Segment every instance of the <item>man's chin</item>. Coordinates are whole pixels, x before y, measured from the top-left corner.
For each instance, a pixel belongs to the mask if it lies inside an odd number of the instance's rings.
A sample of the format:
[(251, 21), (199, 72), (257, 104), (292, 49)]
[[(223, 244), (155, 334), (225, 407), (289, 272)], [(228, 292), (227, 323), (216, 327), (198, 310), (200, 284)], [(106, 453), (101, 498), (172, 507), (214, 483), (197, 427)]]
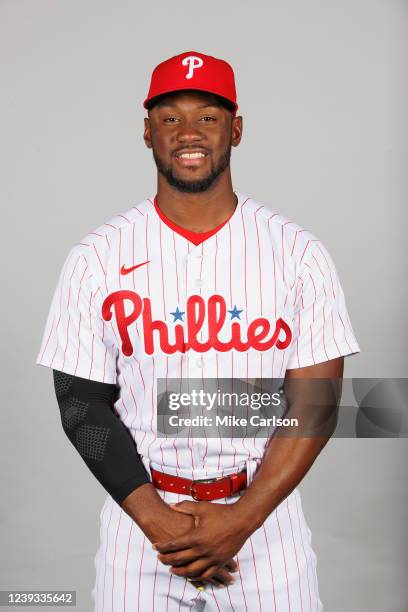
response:
[(173, 174), (166, 174), (165, 177), (168, 183), (179, 191), (185, 193), (199, 193), (207, 191), (215, 181), (217, 177), (212, 176), (212, 175), (204, 177), (187, 180), (180, 177), (180, 178)]

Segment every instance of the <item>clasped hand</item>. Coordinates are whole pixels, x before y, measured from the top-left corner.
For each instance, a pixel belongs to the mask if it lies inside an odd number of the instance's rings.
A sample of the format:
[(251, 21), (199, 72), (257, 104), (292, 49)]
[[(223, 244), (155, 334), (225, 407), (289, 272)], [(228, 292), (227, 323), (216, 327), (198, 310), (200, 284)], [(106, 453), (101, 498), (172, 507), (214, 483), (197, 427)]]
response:
[[(170, 570), (173, 574), (199, 581), (209, 579), (224, 566), (228, 568), (228, 564), (242, 547), (249, 535), (248, 529), (240, 518), (238, 509), (233, 506), (237, 504), (220, 504), (203, 501), (197, 502), (183, 501), (179, 503), (170, 505), (173, 510), (194, 516), (195, 528), (180, 537), (174, 538), (167, 542), (153, 542), (153, 548), (159, 552), (158, 558), (163, 564), (172, 566)], [(230, 563), (230, 571), (234, 571)]]

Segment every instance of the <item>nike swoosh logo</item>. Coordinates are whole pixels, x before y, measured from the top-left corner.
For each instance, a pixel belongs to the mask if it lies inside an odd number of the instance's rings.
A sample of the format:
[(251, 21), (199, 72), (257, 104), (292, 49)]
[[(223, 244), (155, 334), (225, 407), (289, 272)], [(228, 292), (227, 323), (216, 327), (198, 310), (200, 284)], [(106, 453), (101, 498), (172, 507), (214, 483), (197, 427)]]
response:
[(120, 272), (122, 275), (126, 275), (130, 273), (136, 269), (150, 262), (150, 260), (146, 260), (148, 261), (143, 262), (129, 268), (125, 268), (125, 267), (123, 264), (120, 270)]

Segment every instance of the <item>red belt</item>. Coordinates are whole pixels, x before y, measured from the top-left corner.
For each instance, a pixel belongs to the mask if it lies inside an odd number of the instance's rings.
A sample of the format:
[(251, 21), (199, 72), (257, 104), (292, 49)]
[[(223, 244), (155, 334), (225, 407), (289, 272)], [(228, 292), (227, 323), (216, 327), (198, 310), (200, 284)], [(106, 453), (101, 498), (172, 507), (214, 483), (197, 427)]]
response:
[(180, 494), (189, 495), (197, 501), (205, 501), (219, 499), (231, 496), (237, 493), (246, 487), (247, 483), (247, 476), (246, 469), (240, 472), (228, 475), (223, 477), (201, 480), (192, 480), (176, 476), (163, 473), (151, 468), (152, 482), (156, 488), (166, 491)]

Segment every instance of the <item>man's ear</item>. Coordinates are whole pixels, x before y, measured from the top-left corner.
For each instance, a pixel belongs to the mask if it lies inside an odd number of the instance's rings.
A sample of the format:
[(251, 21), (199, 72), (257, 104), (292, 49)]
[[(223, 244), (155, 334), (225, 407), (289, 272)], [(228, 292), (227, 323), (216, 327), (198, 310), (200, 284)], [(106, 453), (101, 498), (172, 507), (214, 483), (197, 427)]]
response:
[(143, 138), (145, 143), (148, 148), (152, 148), (151, 137), (151, 132), (150, 119), (151, 118), (148, 117), (144, 118), (144, 131)]
[(232, 125), (232, 138), (231, 143), (234, 147), (238, 146), (240, 142), (242, 137), (243, 125), (243, 120), (242, 116), (238, 116), (233, 118)]

